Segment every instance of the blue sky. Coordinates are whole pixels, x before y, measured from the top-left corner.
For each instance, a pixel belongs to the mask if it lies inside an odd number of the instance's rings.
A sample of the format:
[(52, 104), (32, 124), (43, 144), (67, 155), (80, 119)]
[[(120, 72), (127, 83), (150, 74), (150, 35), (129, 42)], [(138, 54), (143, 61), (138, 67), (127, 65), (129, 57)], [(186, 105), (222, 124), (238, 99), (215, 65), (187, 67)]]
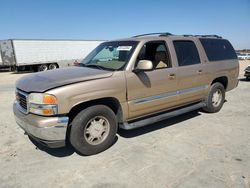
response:
[(230, 40), (236, 49), (250, 48), (250, 0), (209, 0), (205, 1), (199, 0), (191, 0), (187, 1), (175, 0), (170, 1), (164, 0), (120, 0), (26, 0), (1, 0), (0, 9), (0, 39), (18, 38), (37, 39), (106, 39), (108, 40), (132, 36), (138, 34), (153, 32), (170, 32), (176, 34), (218, 34)]

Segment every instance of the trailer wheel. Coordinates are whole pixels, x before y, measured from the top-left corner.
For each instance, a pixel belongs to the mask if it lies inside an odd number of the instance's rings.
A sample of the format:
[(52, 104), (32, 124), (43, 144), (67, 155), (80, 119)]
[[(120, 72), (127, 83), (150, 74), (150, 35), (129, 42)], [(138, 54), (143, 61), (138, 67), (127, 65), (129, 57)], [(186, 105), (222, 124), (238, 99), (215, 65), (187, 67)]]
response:
[(47, 71), (48, 70), (48, 66), (45, 64), (40, 65), (38, 66), (38, 70), (39, 72), (42, 71)]
[(49, 68), (49, 70), (57, 69), (58, 68), (57, 64), (53, 63), (51, 64), (50, 64), (48, 68)]
[(12, 71), (16, 71), (16, 67), (14, 66), (10, 66), (9, 70)]
[(25, 71), (25, 66), (18, 66), (17, 68), (17, 72), (21, 71)]

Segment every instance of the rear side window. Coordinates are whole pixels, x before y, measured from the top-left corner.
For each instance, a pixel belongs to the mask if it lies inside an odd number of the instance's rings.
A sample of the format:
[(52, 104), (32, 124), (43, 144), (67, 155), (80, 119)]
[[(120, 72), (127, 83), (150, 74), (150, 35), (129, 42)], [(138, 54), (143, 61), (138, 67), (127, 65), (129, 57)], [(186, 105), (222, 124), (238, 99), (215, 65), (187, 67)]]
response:
[(199, 56), (198, 51), (194, 42), (190, 41), (175, 41), (173, 42), (177, 57), (179, 66), (184, 66), (198, 64), (200, 63), (200, 59)]
[(224, 39), (200, 39), (200, 40), (205, 51), (209, 61), (215, 61), (233, 59), (237, 59), (237, 56), (234, 49), (230, 43), (230, 42)]

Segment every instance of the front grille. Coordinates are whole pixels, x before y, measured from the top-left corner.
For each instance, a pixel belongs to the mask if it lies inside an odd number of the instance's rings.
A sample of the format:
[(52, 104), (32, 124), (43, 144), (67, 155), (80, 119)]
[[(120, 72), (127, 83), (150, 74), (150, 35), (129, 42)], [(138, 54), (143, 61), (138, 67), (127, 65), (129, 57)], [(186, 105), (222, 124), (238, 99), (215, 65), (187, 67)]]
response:
[(26, 113), (27, 111), (27, 100), (28, 94), (19, 90), (18, 89), (16, 95), (17, 101), (18, 103), (21, 108), (20, 110)]

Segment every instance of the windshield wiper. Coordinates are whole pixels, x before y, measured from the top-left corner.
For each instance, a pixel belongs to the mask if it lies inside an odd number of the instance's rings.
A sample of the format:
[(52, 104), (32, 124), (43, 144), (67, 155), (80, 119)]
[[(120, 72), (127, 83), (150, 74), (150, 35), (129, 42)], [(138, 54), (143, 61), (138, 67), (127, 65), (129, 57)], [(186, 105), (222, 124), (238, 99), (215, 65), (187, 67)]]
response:
[(89, 68), (93, 67), (91, 68), (97, 68), (101, 70), (104, 70), (105, 68), (99, 65), (95, 64), (82, 64), (82, 66), (87, 67), (91, 67)]
[(85, 63), (81, 64), (82, 66), (87, 67), (93, 68), (97, 68), (101, 70), (105, 70), (114, 71), (114, 69), (108, 68), (95, 64), (83, 64)]

